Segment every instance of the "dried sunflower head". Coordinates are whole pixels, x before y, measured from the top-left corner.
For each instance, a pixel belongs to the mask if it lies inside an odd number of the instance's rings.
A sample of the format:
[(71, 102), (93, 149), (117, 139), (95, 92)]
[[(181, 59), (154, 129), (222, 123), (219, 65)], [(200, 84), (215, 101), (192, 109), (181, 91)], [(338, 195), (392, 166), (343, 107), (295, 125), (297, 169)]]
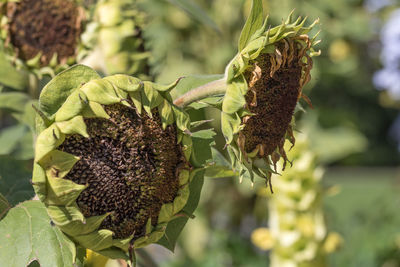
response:
[(85, 17), (83, 8), (79, 6), (77, 2), (73, 0), (61, 1), (63, 0), (21, 0), (17, 1), (6, 1), (0, 4), (0, 36), (4, 43), (5, 47), (17, 66), (25, 66), (31, 69), (39, 69), (48, 66), (55, 68), (75, 61), (79, 48), (80, 36), (83, 30), (83, 22)]
[[(162, 86), (125, 75), (117, 75), (101, 78), (91, 69), (82, 65), (76, 65), (55, 77), (42, 91), (39, 102), (37, 126), (38, 132), (36, 143), (33, 178), (32, 182), (39, 198), (46, 205), (49, 215), (58, 227), (80, 245), (110, 257), (119, 257), (131, 247), (138, 248), (159, 241), (165, 234), (169, 222), (183, 215), (190, 216), (193, 211), (193, 202), (189, 210), (184, 208), (190, 199), (197, 205), (198, 193), (188, 189), (197, 170), (191, 158), (193, 154), (189, 119), (186, 113), (172, 104), (169, 92), (178, 82), (166, 86)], [(182, 227), (175, 223), (172, 227)]]
[(122, 73), (133, 75), (142, 75), (138, 78), (148, 78), (150, 72), (147, 62), (150, 54), (145, 51), (142, 30), (145, 20), (143, 13), (138, 10), (136, 1), (120, 0), (104, 0), (84, 5), (81, 0), (20, 0), (16, 1), (8, 0), (0, 4), (0, 47), (4, 46), (5, 53), (17, 68), (25, 68), (32, 71), (40, 77), (44, 74), (49, 74), (53, 76), (61, 71), (78, 62), (91, 66), (107, 75)]
[[(267, 29), (267, 19), (263, 22), (261, 1), (254, 1), (250, 16), (242, 32), (239, 43), (239, 52), (227, 67), (225, 75), (227, 84), (227, 90), (223, 100), (222, 109), (222, 130), (226, 140), (228, 150), (233, 166), (239, 170), (240, 179), (246, 175), (253, 180), (254, 174), (269, 180), (271, 173), (276, 172), (276, 163), (282, 156), (284, 162), (288, 161), (284, 148), (286, 138), (294, 144), (295, 140), (292, 133), (293, 114), (300, 98), (304, 97), (309, 103), (308, 98), (302, 94), (302, 88), (310, 79), (310, 71), (312, 67), (312, 61), (311, 56), (319, 54), (312, 48), (317, 42), (314, 37), (310, 39), (307, 34), (319, 20), (307, 27), (303, 26), (307, 20), (299, 18), (293, 22), (291, 14), (287, 20), (277, 27)], [(273, 170), (270, 165), (275, 165)]]

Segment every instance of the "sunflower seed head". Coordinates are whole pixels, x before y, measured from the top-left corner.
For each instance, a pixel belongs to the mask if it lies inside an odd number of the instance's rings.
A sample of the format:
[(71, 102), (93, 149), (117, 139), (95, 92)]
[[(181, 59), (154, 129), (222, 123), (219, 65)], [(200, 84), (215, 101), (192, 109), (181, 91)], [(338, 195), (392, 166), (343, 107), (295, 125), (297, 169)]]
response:
[(134, 109), (118, 104), (104, 107), (106, 111), (110, 116), (110, 120), (97, 118), (85, 119), (89, 138), (85, 138), (79, 135), (69, 135), (59, 149), (65, 152), (78, 156), (81, 160), (77, 162), (65, 178), (79, 184), (85, 184), (89, 186), (78, 196), (77, 203), (85, 217), (100, 215), (111, 211), (113, 216), (108, 216), (102, 223), (100, 228), (112, 230), (117, 238), (126, 238), (134, 233), (136, 238), (143, 236), (145, 232), (144, 228), (149, 218), (156, 224), (159, 211), (162, 205), (173, 201), (177, 194), (179, 187), (179, 180), (176, 174), (178, 166), (185, 163), (180, 147), (177, 143), (176, 129), (171, 124), (163, 131), (160, 119), (156, 112), (151, 119), (147, 114), (139, 117)]
[(6, 13), (8, 20), (8, 40), (12, 45), (15, 50), (18, 57), (25, 61), (37, 59), (40, 66), (45, 66), (55, 59), (62, 64), (66, 63), (69, 58), (75, 56), (78, 40), (82, 30), (81, 27), (82, 13), (73, 1), (53, 0), (20, 0), (22, 1), (7, 3)]

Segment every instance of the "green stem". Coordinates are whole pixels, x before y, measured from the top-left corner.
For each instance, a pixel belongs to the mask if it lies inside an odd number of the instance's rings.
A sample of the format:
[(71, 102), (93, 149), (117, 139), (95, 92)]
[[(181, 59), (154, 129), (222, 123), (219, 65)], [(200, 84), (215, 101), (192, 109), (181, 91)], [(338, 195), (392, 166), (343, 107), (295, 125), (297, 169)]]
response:
[(184, 107), (192, 103), (212, 96), (221, 95), (225, 94), (226, 90), (226, 82), (225, 78), (217, 80), (216, 80), (203, 85), (193, 89), (173, 101), (175, 105), (180, 107)]
[(39, 82), (37, 76), (33, 74), (29, 74), (29, 81), (28, 92), (31, 99), (38, 99), (40, 94), (39, 86)]

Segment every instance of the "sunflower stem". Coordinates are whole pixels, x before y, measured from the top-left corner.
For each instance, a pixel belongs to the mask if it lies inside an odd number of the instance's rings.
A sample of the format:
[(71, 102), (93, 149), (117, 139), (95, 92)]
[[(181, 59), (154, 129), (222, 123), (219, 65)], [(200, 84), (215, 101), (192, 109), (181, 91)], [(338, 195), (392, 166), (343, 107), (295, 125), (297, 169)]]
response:
[(180, 107), (184, 107), (194, 102), (213, 96), (221, 95), (225, 94), (227, 86), (226, 87), (226, 82), (225, 78), (221, 78), (223, 79), (216, 80), (200, 86), (189, 91), (183, 95), (173, 101), (175, 105)]

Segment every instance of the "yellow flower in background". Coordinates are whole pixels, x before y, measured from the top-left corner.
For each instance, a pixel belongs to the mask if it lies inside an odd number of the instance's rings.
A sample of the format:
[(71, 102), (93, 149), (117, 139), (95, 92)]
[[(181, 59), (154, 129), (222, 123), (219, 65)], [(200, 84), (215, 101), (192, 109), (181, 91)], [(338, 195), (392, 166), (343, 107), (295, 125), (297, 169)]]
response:
[(251, 239), (252, 243), (260, 249), (263, 250), (269, 250), (273, 247), (274, 243), (270, 230), (267, 228), (259, 228), (255, 230), (254, 230), (251, 235)]
[(340, 234), (336, 233), (337, 232), (331, 232), (333, 233), (329, 233), (323, 245), (323, 248), (326, 253), (332, 253), (338, 250), (342, 245), (344, 241)]
[(328, 53), (331, 60), (336, 63), (344, 60), (348, 58), (351, 52), (351, 48), (348, 42), (342, 39), (335, 39), (337, 40), (333, 41), (329, 47)]

